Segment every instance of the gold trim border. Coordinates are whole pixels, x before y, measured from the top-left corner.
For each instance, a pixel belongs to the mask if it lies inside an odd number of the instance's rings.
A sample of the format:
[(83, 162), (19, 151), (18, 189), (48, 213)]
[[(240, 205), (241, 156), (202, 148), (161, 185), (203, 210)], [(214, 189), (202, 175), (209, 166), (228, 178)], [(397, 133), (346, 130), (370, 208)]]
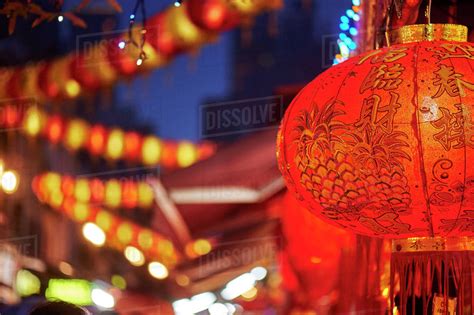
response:
[(408, 25), (388, 32), (387, 39), (389, 41), (388, 45), (408, 43), (427, 41), (434, 41), (438, 40), (462, 42), (467, 42), (468, 34), (468, 29), (465, 25), (451, 24), (416, 24), (412, 25)]
[(464, 236), (466, 237), (416, 237), (404, 239), (398, 239), (392, 240), (392, 252), (395, 253), (411, 252), (444, 251), (474, 251), (474, 237)]

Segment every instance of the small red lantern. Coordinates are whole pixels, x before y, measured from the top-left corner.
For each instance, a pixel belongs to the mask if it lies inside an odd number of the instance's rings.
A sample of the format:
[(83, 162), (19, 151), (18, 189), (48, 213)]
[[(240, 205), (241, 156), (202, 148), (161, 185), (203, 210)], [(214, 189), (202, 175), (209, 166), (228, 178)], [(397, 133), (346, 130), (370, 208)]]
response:
[(220, 0), (189, 0), (187, 3), (187, 13), (194, 24), (203, 29), (209, 31), (219, 32), (228, 30), (234, 27), (239, 23), (240, 19), (239, 13), (232, 9), (228, 1)]
[(99, 155), (103, 154), (105, 150), (107, 137), (108, 133), (106, 128), (102, 125), (95, 125), (91, 127), (90, 131), (90, 135), (88, 140), (87, 147), (91, 154), (95, 155)]
[[(474, 170), (468, 163), (474, 156), (474, 123), (473, 119), (474, 87), (474, 44), (465, 42), (468, 28), (456, 25), (440, 25), (432, 24), (407, 26), (391, 33), (390, 38), (395, 45), (363, 54), (331, 68), (316, 78), (301, 91), (290, 106), (282, 123), (278, 141), (278, 157), (280, 167), (290, 191), (296, 194), (306, 208), (326, 221), (362, 234), (402, 240), (393, 242), (395, 253), (392, 257), (392, 272), (399, 275), (415, 261), (417, 267), (414, 273), (427, 271), (426, 280), (410, 283), (401, 282), (402, 314), (405, 314), (407, 292), (414, 289), (425, 300), (432, 294), (432, 279), (428, 276), (430, 268), (441, 273), (443, 268), (445, 278), (453, 275), (459, 281), (463, 275), (454, 264), (467, 267), (469, 259), (458, 260), (455, 255), (447, 255), (446, 250), (474, 249), (469, 237), (474, 236)], [(457, 289), (458, 313), (462, 313), (470, 299), (461, 298), (471, 281), (461, 281)], [(441, 295), (447, 296), (449, 287), (438, 288)], [(436, 253), (443, 249), (443, 256)]]
[(136, 183), (132, 180), (127, 180), (122, 182), (122, 204), (125, 208), (129, 209), (133, 209), (137, 206), (138, 198), (138, 191)]
[(47, 139), (52, 143), (55, 144), (59, 143), (61, 141), (63, 133), (64, 133), (64, 124), (63, 120), (60, 115), (53, 115), (49, 117), (47, 122), (45, 131)]
[(126, 132), (125, 135), (124, 152), (124, 156), (126, 160), (131, 161), (136, 161), (139, 159), (141, 152), (142, 141), (143, 141), (142, 137), (139, 133), (135, 132)]

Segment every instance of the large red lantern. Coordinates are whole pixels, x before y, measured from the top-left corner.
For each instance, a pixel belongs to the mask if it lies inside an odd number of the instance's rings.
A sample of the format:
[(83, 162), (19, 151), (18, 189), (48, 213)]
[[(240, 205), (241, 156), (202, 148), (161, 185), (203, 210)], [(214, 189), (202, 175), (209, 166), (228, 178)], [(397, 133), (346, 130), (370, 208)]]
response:
[[(390, 33), (392, 46), (363, 54), (331, 68), (316, 78), (301, 91), (290, 106), (282, 123), (278, 141), (278, 157), (281, 170), (289, 188), (303, 202), (305, 207), (324, 220), (364, 235), (400, 239), (393, 242), (394, 251), (403, 255), (392, 255), (392, 271), (399, 277), (403, 268), (417, 272), (443, 271), (445, 278), (452, 275), (459, 280), (469, 263), (446, 253), (474, 248), (472, 238), (474, 234), (474, 168), (469, 165), (474, 156), (474, 129), (472, 112), (474, 103), (474, 44), (466, 42), (467, 28), (456, 25), (430, 25), (410, 25)], [(408, 295), (421, 292), (420, 296), (427, 300), (434, 288), (432, 276), (422, 280), (402, 283), (400, 297), (402, 306), (406, 307)], [(458, 313), (464, 310), (468, 299), (461, 298), (462, 292), (472, 281), (461, 281), (456, 284)], [(448, 306), (449, 280), (446, 285), (436, 287)], [(469, 256), (470, 251), (462, 251), (463, 255)], [(429, 302), (423, 300), (424, 308)]]

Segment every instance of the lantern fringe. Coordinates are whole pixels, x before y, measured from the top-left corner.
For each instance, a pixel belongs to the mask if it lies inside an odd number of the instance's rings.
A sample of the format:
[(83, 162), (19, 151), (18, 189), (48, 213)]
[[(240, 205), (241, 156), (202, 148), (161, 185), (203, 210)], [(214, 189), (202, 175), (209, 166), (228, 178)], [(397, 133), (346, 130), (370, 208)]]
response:
[[(470, 251), (437, 251), (435, 252), (413, 252), (393, 253), (391, 259), (390, 290), (390, 307), (393, 311), (396, 306), (400, 315), (422, 314), (426, 315), (430, 314), (463, 315), (472, 314), (472, 284), (471, 265), (474, 261), (474, 254)], [(456, 302), (456, 312), (449, 312), (450, 303)], [(444, 306), (436, 305), (435, 298), (441, 298)], [(436, 306), (436, 310), (432, 309)]]

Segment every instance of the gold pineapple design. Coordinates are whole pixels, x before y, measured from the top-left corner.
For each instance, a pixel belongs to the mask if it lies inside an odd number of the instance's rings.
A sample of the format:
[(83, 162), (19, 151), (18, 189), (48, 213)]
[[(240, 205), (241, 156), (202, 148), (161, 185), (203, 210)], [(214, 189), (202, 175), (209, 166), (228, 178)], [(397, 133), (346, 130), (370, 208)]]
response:
[(331, 100), (321, 109), (315, 105), (311, 111), (302, 111), (298, 117), (296, 130), (297, 153), (295, 157), (295, 162), (300, 172), (300, 182), (313, 197), (324, 209), (323, 214), (334, 220), (351, 220), (358, 219), (362, 215), (371, 217), (375, 215), (389, 211), (402, 213), (406, 211), (411, 201), (406, 177), (400, 159), (410, 159), (403, 149), (407, 144), (403, 139), (404, 133), (393, 131), (389, 133), (381, 129), (368, 130), (346, 124), (336, 118), (345, 112), (336, 108), (343, 105), (340, 101)]

